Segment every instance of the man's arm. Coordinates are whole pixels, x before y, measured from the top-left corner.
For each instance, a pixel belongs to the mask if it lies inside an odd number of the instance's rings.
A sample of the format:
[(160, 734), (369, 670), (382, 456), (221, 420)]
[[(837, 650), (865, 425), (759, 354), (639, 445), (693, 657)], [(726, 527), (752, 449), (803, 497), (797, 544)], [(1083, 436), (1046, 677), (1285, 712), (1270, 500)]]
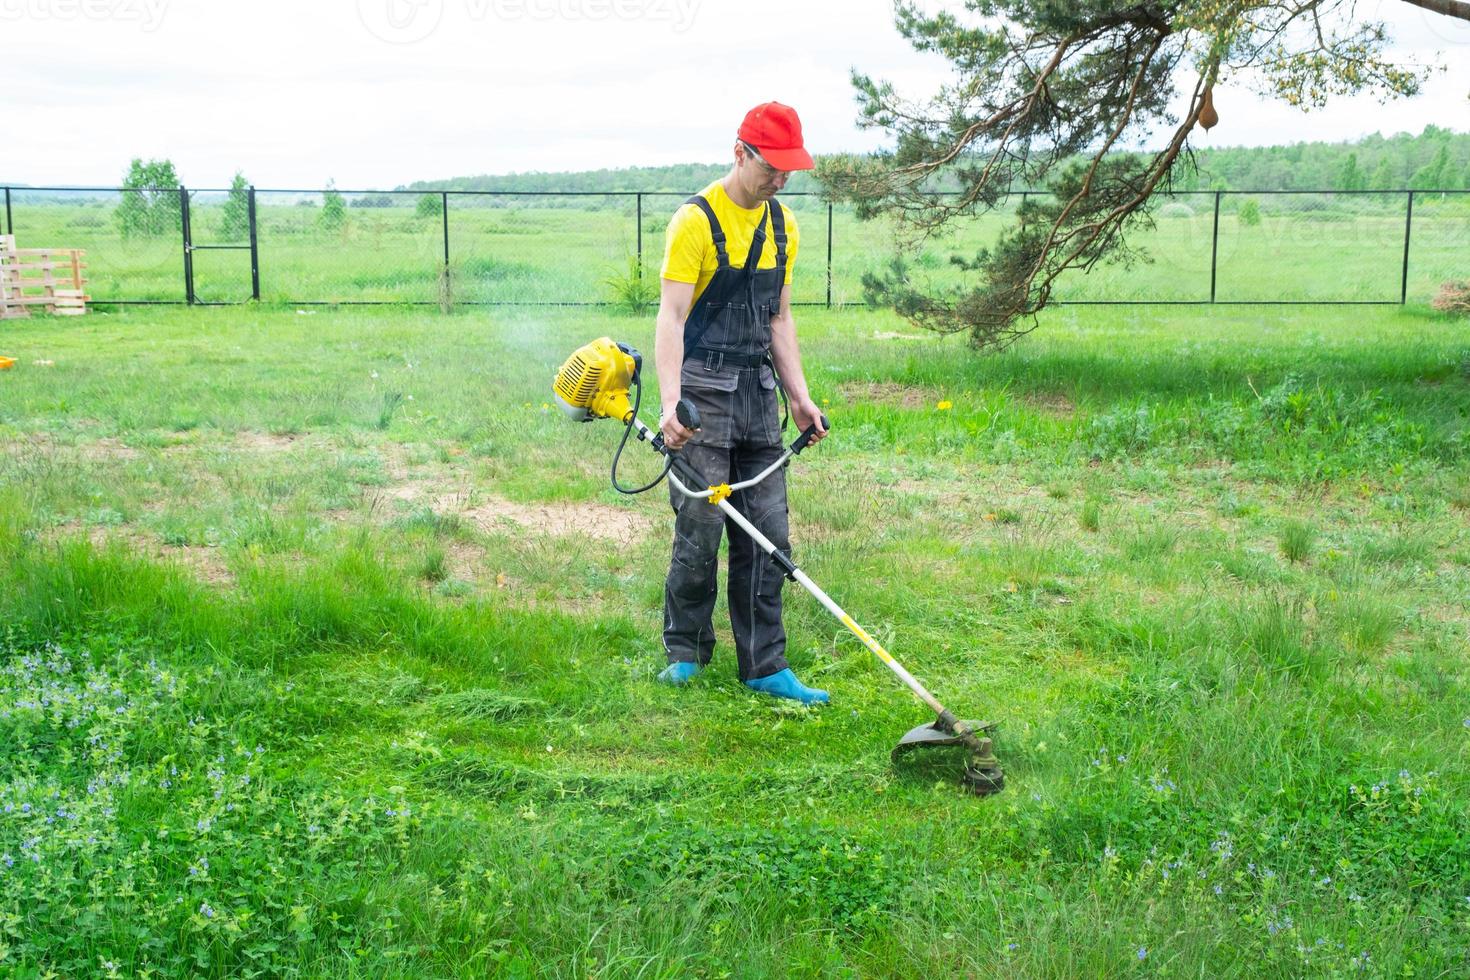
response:
[(800, 432), (815, 424), (816, 432), (811, 443), (816, 443), (826, 436), (826, 430), (821, 423), (821, 413), (810, 396), (802, 368), (795, 327), (790, 305), (790, 286), (783, 286), (777, 315), (772, 320), (772, 358), (787, 394), (793, 418)]
[(681, 375), (684, 356), (684, 326), (693, 303), (694, 283), (686, 283), (663, 278), (661, 282), (661, 295), (656, 327), (654, 356), (662, 409), (660, 426), (666, 445), (671, 449), (678, 449), (695, 434), (678, 422), (675, 413), (675, 408), (681, 396)]

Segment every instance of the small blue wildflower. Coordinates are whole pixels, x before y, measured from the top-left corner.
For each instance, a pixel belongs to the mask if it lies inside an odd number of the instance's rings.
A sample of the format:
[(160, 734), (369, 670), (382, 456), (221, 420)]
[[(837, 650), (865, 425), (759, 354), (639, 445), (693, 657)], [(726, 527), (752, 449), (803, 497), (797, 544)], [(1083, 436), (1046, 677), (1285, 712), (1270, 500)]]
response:
[(206, 902), (202, 902), (198, 913), (206, 918), (213, 918), (215, 914), (215, 910)]
[(1141, 961), (1146, 959), (1147, 955), (1147, 947), (1140, 947), (1137, 952), (1137, 958)]

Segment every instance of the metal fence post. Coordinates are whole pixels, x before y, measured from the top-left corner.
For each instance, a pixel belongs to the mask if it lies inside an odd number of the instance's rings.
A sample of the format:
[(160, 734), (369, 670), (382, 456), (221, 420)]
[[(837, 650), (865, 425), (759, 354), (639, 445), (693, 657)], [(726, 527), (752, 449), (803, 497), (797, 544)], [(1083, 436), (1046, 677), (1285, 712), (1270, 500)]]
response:
[(190, 219), (190, 202), (188, 190), (181, 184), (178, 189), (179, 193), (186, 303), (191, 306), (195, 304), (196, 299), (195, 294), (192, 258), (192, 241)]
[(1212, 252), (1210, 282), (1210, 303), (1216, 303), (1217, 277), (1218, 235), (1220, 219), (1220, 205), (1223, 191), (1215, 190), (1214, 211), (1212, 238)]
[(1406, 220), (1405, 226), (1402, 265), (1401, 292), (1400, 305), (1406, 304), (1409, 262), (1414, 194), (1414, 190), (1408, 190), (1407, 195)]
[(635, 216), (636, 254), (637, 260), (637, 276), (641, 280), (643, 272), (643, 237), (642, 212), (643, 196), (642, 192), (635, 192)]
[(252, 299), (258, 302), (260, 298), (260, 288), (258, 254), (258, 244), (256, 194), (255, 186), (248, 187), (247, 200), (247, 214), (249, 239), (252, 291)]
[(826, 287), (826, 308), (830, 310), (832, 306), (833, 262), (833, 202), (829, 201), (828, 207), (827, 236)]
[(8, 185), (5, 189), (5, 204), (7, 231), (7, 235), (14, 235), (13, 217), (11, 209), (11, 189)]
[(448, 196), (447, 191), (441, 191), (441, 205), (443, 248), (443, 262), (440, 286), (440, 300), (441, 312), (446, 313), (450, 312), (452, 305), (448, 211)]

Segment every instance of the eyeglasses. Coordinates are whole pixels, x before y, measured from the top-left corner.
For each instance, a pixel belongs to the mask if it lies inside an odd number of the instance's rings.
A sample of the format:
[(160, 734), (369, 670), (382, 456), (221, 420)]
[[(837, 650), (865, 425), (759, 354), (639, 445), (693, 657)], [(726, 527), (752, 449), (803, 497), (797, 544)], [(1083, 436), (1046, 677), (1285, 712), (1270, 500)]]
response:
[(749, 156), (759, 165), (766, 177), (773, 178), (784, 174), (789, 176), (792, 171), (779, 170), (771, 166), (759, 153), (758, 149), (744, 140), (740, 140), (741, 145)]

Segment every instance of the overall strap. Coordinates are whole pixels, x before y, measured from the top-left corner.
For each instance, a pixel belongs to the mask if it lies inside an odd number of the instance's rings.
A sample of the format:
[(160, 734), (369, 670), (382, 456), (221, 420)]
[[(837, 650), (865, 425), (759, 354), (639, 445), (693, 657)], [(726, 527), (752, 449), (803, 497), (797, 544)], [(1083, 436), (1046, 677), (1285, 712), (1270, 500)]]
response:
[(787, 236), (784, 221), (784, 215), (782, 205), (773, 197), (770, 203), (770, 212), (773, 229), (773, 236), (776, 247), (776, 266), (784, 272), (787, 256)]
[(717, 253), (718, 267), (722, 269), (729, 268), (730, 264), (726, 248), (726, 239), (718, 220), (712, 208), (706, 199), (700, 195), (693, 195), (683, 203), (697, 205), (704, 213), (710, 226), (712, 241)]
[(753, 272), (757, 269), (766, 239), (765, 226), (769, 210), (769, 205), (762, 215), (753, 233), (751, 244), (745, 263), (744, 268), (747, 272)]

